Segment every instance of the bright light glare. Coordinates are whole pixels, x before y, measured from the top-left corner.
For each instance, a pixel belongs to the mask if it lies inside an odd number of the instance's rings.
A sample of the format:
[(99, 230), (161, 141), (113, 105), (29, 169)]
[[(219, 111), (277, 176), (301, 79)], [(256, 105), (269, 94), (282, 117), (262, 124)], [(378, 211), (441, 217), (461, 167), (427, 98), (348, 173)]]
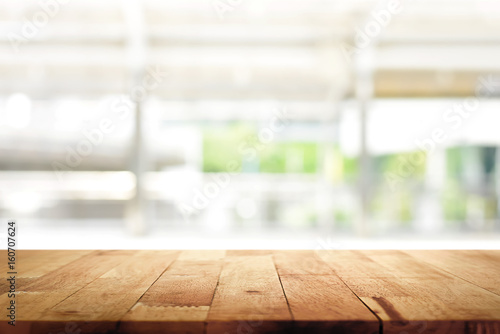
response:
[(249, 219), (255, 217), (258, 209), (254, 199), (243, 199), (238, 202), (237, 207), (237, 211), (240, 217), (241, 217), (245, 219)]
[(9, 196), (5, 200), (4, 206), (16, 213), (28, 214), (33, 213), (40, 209), (41, 205), (41, 198), (37, 193), (29, 191), (20, 191), (22, 192), (17, 192), (9, 194)]
[(57, 131), (70, 132), (79, 130), (82, 126), (84, 119), (85, 113), (84, 109), (79, 101), (75, 100), (66, 99), (59, 102), (57, 105), (55, 113), (56, 119), (54, 126)]
[(29, 125), (31, 118), (31, 101), (27, 95), (18, 93), (10, 96), (6, 103), (6, 107), (4, 113), (4, 118), (7, 125), (16, 129), (21, 129), (25, 128)]

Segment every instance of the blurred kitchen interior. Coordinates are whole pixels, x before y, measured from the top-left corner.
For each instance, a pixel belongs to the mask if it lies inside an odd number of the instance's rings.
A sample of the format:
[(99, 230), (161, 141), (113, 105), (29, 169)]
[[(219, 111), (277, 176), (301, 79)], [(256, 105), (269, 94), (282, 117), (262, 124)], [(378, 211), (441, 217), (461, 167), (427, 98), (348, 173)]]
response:
[(0, 217), (17, 219), (20, 224), (20, 248), (198, 248), (297, 248), (390, 247), (389, 240), (413, 247), (459, 247), (472, 244), (487, 247), (500, 239), (500, 1), (485, 0), (439, 0), (399, 1), (395, 10), (395, 1), (285, 0), (258, 0), (30, 1), (1, 1), (0, 7)]

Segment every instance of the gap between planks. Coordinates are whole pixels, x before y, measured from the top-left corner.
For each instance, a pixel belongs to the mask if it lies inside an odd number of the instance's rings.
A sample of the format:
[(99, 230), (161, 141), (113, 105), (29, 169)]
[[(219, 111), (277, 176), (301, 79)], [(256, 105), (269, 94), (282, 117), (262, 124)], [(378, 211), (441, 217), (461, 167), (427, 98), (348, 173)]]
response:
[(172, 265), (179, 258), (180, 254), (180, 252), (179, 252), (172, 262), (170, 262), (160, 274), (151, 284), (142, 294), (141, 296), (137, 298), (136, 302), (132, 305), (129, 308), (116, 323), (115, 330), (115, 332), (118, 332), (123, 319), (132, 309), (151, 288), (163, 275)]

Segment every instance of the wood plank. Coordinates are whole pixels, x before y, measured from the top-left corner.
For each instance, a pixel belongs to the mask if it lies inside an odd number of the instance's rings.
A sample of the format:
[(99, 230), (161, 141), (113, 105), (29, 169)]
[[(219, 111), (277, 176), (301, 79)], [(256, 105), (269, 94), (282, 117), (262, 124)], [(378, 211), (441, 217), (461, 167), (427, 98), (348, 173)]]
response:
[(71, 293), (78, 289), (83, 287), (119, 264), (129, 256), (133, 255), (135, 251), (95, 251), (42, 276), (26, 287), (23, 291), (32, 292), (53, 291), (55, 288), (60, 291), (67, 291)]
[(307, 250), (291, 250), (289, 251), (274, 251), (274, 259), (294, 320), (294, 329), (310, 333), (334, 332), (339, 333), (378, 333), (380, 324), (376, 317), (357, 297), (344, 283), (325, 262), (321, 260), (315, 251)]
[(454, 250), (440, 251), (437, 257), (434, 251), (418, 250), (404, 252), (416, 258), (459, 277), (467, 281), (475, 284), (500, 296), (500, 252), (491, 251), (465, 250)]
[[(50, 254), (56, 252), (60, 252), (57, 250), (35, 250), (17, 249), (16, 251), (16, 255), (18, 259), (26, 260), (32, 258), (38, 258), (42, 253)], [(7, 249), (1, 249), (0, 252), (0, 256), (5, 257), (3, 258), (7, 257), (8, 252)], [(5, 264), (1, 264), (2, 266)]]
[(317, 250), (316, 253), (341, 279), (352, 277), (360, 278), (363, 277), (395, 277), (395, 274), (382, 270), (380, 264), (361, 253), (357, 251), (347, 250)]
[(205, 321), (209, 310), (209, 306), (194, 306), (190, 307), (168, 306), (148, 306), (140, 302), (129, 312), (120, 324), (117, 333), (124, 333), (167, 334), (201, 334), (205, 332)]
[[(4, 332), (8, 331), (13, 334), (22, 333), (37, 333), (39, 330), (42, 333), (49, 333), (40, 326), (38, 320), (43, 317), (46, 310), (56, 305), (106, 272), (118, 265), (132, 253), (131, 251), (93, 251), (90, 253), (82, 256), (73, 261), (45, 274), (25, 285), (18, 285), (16, 294), (17, 312), (16, 325), (14, 329), (5, 322), (0, 322), (0, 332)], [(0, 295), (0, 305), (6, 305), (10, 302), (7, 294)], [(36, 257), (47, 253), (45, 252), (31, 252)], [(64, 327), (66, 323), (58, 322), (58, 326)], [(41, 323), (46, 320), (42, 318)], [(70, 253), (73, 251), (65, 251)]]
[[(91, 250), (76, 250), (69, 252), (65, 250), (16, 250), (16, 258), (17, 278), (34, 278), (39, 277), (77, 259), (92, 252)], [(0, 264), (0, 278), (7, 278), (8, 266), (6, 261)], [(5, 251), (5, 256), (1, 258), (7, 258), (7, 252)]]
[[(481, 328), (492, 332), (500, 330), (499, 324), (500, 316), (500, 300), (498, 296), (464, 280), (451, 275), (410, 256), (403, 256), (399, 251), (368, 251), (342, 252), (335, 254), (326, 254), (332, 252), (324, 251), (320, 256), (337, 272), (342, 274), (342, 279), (364, 303), (382, 319), (384, 333), (419, 333), (423, 331), (445, 333), (472, 333), (471, 330)], [(352, 261), (357, 261), (370, 264), (356, 278), (356, 272), (343, 261), (348, 258)], [(439, 252), (435, 252), (433, 256), (439, 256)], [(373, 264), (379, 264), (378, 268)]]
[[(17, 278), (16, 276), (16, 290), (21, 290), (26, 286), (32, 283), (35, 279), (36, 278)], [(10, 286), (7, 280), (10, 277), (2, 277), (0, 283), (0, 296), (10, 291)]]
[(372, 250), (368, 251), (350, 250), (336, 250), (334, 251), (316, 251), (320, 258), (330, 265), (335, 272), (341, 279), (352, 277), (361, 278), (359, 277), (373, 278), (377, 277), (381, 278), (386, 277), (427, 277), (431, 276), (440, 277), (446, 274), (444, 272), (436, 268), (414, 258), (400, 251), (394, 250)]
[(429, 332), (450, 333), (470, 333), (469, 328), (485, 326), (491, 331), (500, 330), (500, 300), (498, 296), (469, 283), (457, 278), (405, 278), (393, 279), (389, 278), (365, 279), (350, 278), (348, 282), (350, 287), (383, 321), (384, 333), (418, 332), (424, 329)]
[(269, 255), (273, 254), (273, 251), (271, 250), (227, 250), (226, 252), (227, 256), (231, 256), (229, 257), (236, 256), (246, 256), (265, 255)]
[(177, 261), (223, 261), (226, 255), (226, 250), (183, 250), (179, 256)]
[(328, 275), (334, 274), (331, 268), (323, 261), (318, 257), (316, 252), (311, 250), (290, 250), (286, 251), (273, 251), (273, 258), (279, 275), (288, 275), (292, 274), (296, 275), (301, 274)]
[(291, 309), (294, 320), (294, 328), (297, 332), (299, 329), (305, 333), (354, 333), (366, 334), (379, 332), (379, 321), (373, 314), (336, 275), (281, 275), (281, 279), (287, 299)]
[(289, 332), (292, 318), (271, 255), (259, 255), (257, 256), (241, 256), (227, 257), (223, 267), (215, 294), (208, 316), (207, 333), (222, 333), (226, 332), (233, 333), (250, 330), (254, 333), (277, 332)]
[(135, 251), (117, 266), (111, 268), (105, 273), (55, 306), (44, 312), (43, 317), (44, 322), (54, 322), (49, 324), (41, 323), (39, 327), (51, 332), (59, 332), (65, 330), (61, 323), (73, 322), (78, 323), (81, 333), (88, 333), (105, 332), (115, 330), (119, 321), (136, 303), (154, 282), (179, 255), (179, 251), (149, 251)]
[(151, 306), (209, 306), (213, 298), (219, 275), (222, 266), (222, 262), (208, 261), (178, 261), (154, 284), (148, 292), (141, 300), (144, 304)]
[(436, 278), (449, 276), (442, 270), (417, 259), (399, 250), (375, 250), (373, 251), (357, 251), (357, 253), (365, 256), (376, 263), (383, 268), (383, 272), (389, 273), (395, 277), (424, 277), (422, 278), (436, 277)]
[[(48, 309), (64, 299), (69, 295), (66, 291), (60, 292), (55, 289), (54, 291), (34, 292), (30, 292), (20, 291), (16, 293), (15, 301), (16, 303), (16, 325), (15, 327), (8, 325), (6, 320), (0, 322), (0, 333), (19, 334), (27, 334), (36, 333), (38, 330), (36, 320), (40, 318), (44, 310)], [(3, 308), (11, 302), (7, 294), (0, 295), (0, 305)], [(45, 334), (50, 332), (44, 331)]]
[(135, 333), (139, 331), (150, 333), (205, 333), (205, 323), (217, 284), (222, 266), (225, 251), (183, 251), (179, 257), (151, 287), (142, 297), (136, 305), (122, 318), (119, 327), (120, 333)]
[[(0, 333), (18, 334), (77, 333), (210, 333), (376, 333), (381, 319), (384, 333), (500, 333), (500, 296), (497, 289), (500, 251), (259, 251), (246, 250), (232, 251), (201, 251), (44, 251), (29, 251), (17, 259), (24, 267), (17, 279), (17, 324), (15, 329), (0, 321)], [(8, 295), (0, 293), (0, 306), (9, 304)], [(6, 287), (6, 282), (0, 282), (0, 290)]]
[[(25, 290), (27, 286), (31, 285), (37, 278), (67, 264), (92, 252), (91, 250), (60, 251), (46, 250), (40, 250), (32, 251), (20, 250), (16, 252), (16, 290), (21, 291)], [(0, 296), (9, 291), (9, 284), (7, 284), (6, 280), (10, 275), (6, 273), (10, 271), (7, 266), (7, 262), (5, 262), (0, 275)]]
[[(32, 321), (40, 317), (43, 311), (51, 307), (61, 301), (68, 296), (68, 292), (61, 292), (57, 291), (47, 292), (26, 292), (28, 286), (32, 286), (38, 277), (45, 275), (63, 266), (95, 251), (89, 250), (17, 250), (16, 255), (17, 272), (16, 279), (16, 302), (18, 307), (17, 314), (17, 324), (14, 330), (5, 323), (0, 323), (0, 329), (7, 330), (12, 334), (21, 333), (34, 333)], [(10, 301), (7, 292), (9, 288), (3, 277), (0, 284), (0, 305), (7, 305)], [(36, 307), (25, 307), (27, 306), (36, 305)]]

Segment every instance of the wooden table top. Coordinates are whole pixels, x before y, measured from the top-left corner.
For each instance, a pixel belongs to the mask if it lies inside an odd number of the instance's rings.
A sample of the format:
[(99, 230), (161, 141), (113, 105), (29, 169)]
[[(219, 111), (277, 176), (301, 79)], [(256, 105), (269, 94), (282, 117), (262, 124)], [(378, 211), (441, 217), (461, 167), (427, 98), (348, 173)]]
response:
[[(399, 334), (422, 333), (500, 333), (500, 251), (344, 251), (338, 250), (310, 251), (213, 250), (209, 251), (190, 251), (118, 250), (114, 251), (60, 250), (48, 251), (18, 250), (16, 261), (16, 326), (9, 326), (6, 309), (10, 304), (7, 260), (1, 263), (0, 305), (2, 309), (0, 333), (80, 334), (85, 333), (253, 333), (395, 333)], [(4, 250), (2, 259), (8, 258)]]

